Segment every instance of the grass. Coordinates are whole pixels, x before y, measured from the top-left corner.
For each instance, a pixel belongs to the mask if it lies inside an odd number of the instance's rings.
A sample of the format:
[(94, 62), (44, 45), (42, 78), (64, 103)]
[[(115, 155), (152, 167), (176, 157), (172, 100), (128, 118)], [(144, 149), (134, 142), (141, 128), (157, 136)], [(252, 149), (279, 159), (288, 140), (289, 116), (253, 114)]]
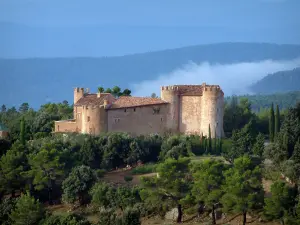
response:
[(156, 166), (158, 165), (154, 164), (147, 164), (140, 166), (133, 169), (131, 172), (133, 175), (138, 175), (145, 174), (154, 173), (156, 170)]
[(191, 162), (200, 162), (204, 160), (211, 159), (219, 160), (224, 161), (226, 160), (221, 156), (205, 155), (202, 156), (196, 156), (191, 158)]

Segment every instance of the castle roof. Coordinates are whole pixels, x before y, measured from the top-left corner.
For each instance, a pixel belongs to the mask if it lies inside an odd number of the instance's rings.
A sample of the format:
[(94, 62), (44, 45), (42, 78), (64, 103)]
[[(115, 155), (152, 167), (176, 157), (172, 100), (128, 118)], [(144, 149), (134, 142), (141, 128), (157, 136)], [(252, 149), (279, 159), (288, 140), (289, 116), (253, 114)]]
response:
[(75, 105), (76, 106), (81, 106), (86, 105), (97, 106), (102, 105), (104, 104), (104, 100), (108, 99), (109, 95), (112, 95), (109, 93), (101, 93), (100, 97), (97, 96), (97, 94), (86, 94), (81, 98), (79, 99)]
[(123, 96), (122, 96), (114, 102), (109, 109), (113, 109), (126, 108), (142, 106), (155, 105), (164, 104), (168, 104), (168, 102), (164, 101), (159, 98), (143, 97), (142, 97)]

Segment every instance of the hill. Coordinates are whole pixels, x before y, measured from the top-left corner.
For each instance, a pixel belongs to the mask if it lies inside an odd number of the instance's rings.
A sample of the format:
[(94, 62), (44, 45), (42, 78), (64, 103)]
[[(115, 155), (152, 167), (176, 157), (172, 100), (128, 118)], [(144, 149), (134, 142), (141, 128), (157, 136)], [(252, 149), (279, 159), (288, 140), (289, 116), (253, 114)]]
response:
[(255, 92), (256, 93), (260, 93), (265, 94), (279, 92), (295, 91), (300, 90), (300, 67), (299, 67), (292, 70), (285, 71), (281, 71), (271, 74), (268, 75), (251, 86), (251, 90)]
[(241, 62), (256, 62), (269, 59), (278, 60), (290, 60), (300, 56), (300, 45), (284, 45), (257, 43), (221, 43), (217, 44), (203, 45), (138, 54), (114, 57), (90, 58), (42, 58), (20, 59), (0, 59), (0, 76), (1, 80), (0, 87), (0, 104), (18, 105), (24, 102), (30, 102), (34, 108), (49, 101), (56, 102), (60, 102), (64, 100), (73, 101), (72, 88), (76, 86), (90, 87), (95, 91), (97, 86), (101, 85), (107, 87), (118, 85), (124, 88), (128, 87), (133, 83), (137, 83), (142, 81), (157, 78), (160, 74), (168, 73), (186, 64), (191, 61), (198, 63), (205, 61), (214, 64), (227, 64)]

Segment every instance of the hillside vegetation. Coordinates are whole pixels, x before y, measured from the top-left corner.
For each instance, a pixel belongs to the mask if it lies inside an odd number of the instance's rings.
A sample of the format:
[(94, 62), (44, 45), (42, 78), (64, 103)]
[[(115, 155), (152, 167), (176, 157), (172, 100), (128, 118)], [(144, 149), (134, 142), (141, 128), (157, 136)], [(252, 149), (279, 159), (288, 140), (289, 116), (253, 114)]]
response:
[(251, 88), (255, 93), (268, 94), (278, 92), (299, 91), (300, 89), (300, 67), (299, 67), (292, 70), (285, 71), (281, 71), (271, 74), (268, 75), (251, 86)]

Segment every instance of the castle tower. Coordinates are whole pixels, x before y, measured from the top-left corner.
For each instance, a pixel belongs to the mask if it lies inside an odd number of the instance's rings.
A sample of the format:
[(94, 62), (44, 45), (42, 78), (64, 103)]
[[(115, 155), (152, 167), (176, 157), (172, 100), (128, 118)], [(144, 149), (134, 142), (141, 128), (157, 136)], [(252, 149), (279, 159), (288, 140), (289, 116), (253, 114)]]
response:
[(179, 131), (179, 102), (178, 87), (172, 86), (162, 86), (161, 89), (161, 99), (165, 101), (171, 103), (169, 104), (169, 108), (168, 115), (166, 116), (167, 120), (166, 123), (166, 127), (168, 131), (177, 132)]
[(219, 86), (215, 86), (207, 85), (205, 83), (201, 86), (203, 86), (203, 91), (201, 109), (201, 132), (202, 130), (204, 136), (209, 136), (209, 127), (210, 125), (211, 133), (211, 138), (216, 138), (214, 137), (220, 138), (224, 136), (223, 127), (223, 117), (224, 111), (223, 113), (224, 103), (224, 95), (222, 91)]
[(74, 88), (74, 104), (76, 104), (78, 100), (84, 96), (84, 88), (81, 88), (78, 87)]

